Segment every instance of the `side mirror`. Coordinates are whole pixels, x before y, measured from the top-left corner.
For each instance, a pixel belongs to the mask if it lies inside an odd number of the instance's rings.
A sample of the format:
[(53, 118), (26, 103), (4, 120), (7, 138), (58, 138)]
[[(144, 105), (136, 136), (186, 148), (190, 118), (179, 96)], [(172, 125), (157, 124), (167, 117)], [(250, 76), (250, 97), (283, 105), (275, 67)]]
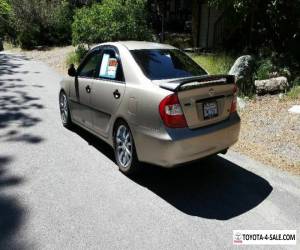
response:
[(77, 69), (76, 71), (74, 64), (71, 64), (69, 67), (68, 71), (68, 75), (72, 77), (75, 77), (77, 73)]

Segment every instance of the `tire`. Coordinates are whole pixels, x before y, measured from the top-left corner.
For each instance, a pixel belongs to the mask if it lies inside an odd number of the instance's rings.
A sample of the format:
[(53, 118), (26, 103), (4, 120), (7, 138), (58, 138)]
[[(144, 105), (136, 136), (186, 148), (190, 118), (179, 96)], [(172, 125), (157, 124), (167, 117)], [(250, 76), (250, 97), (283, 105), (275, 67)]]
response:
[(70, 115), (69, 104), (68, 99), (64, 91), (61, 91), (59, 97), (59, 105), (61, 117), (62, 122), (63, 126), (67, 128), (71, 128), (72, 124), (71, 116)]
[(136, 152), (135, 147), (135, 146), (132, 134), (128, 126), (125, 122), (121, 121), (116, 124), (114, 131), (113, 140), (114, 138), (114, 147), (115, 159), (120, 171), (126, 175), (132, 175), (132, 174), (137, 172), (139, 168), (139, 163)]

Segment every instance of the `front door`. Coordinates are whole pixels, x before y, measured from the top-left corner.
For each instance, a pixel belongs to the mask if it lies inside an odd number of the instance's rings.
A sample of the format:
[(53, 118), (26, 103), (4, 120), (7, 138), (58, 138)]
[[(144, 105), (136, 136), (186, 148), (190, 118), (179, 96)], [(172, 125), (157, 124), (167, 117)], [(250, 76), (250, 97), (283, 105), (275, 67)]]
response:
[(125, 90), (125, 81), (122, 68), (121, 61), (117, 52), (116, 48), (112, 47), (107, 47), (103, 49), (102, 58), (99, 69), (95, 80), (93, 84), (93, 91), (91, 94), (91, 104), (93, 108), (92, 113), (93, 125), (93, 129), (104, 137), (108, 137), (108, 132), (111, 125), (112, 118), (117, 110), (122, 100)]
[(71, 88), (70, 95), (72, 114), (72, 119), (77, 122), (85, 126), (85, 127), (92, 128), (91, 102), (92, 87), (95, 76), (100, 59), (100, 55), (99, 51), (95, 51), (90, 54), (78, 68), (77, 76), (75, 79), (74, 86), (75, 87)]

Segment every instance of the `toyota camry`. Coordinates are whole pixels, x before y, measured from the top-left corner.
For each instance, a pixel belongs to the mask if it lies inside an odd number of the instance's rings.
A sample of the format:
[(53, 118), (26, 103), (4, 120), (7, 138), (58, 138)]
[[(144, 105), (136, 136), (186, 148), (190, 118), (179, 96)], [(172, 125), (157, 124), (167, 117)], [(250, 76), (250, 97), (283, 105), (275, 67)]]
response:
[(130, 174), (139, 169), (139, 162), (146, 162), (166, 167), (171, 167), (219, 153), (223, 153), (238, 140), (240, 128), (240, 120), (237, 110), (237, 89), (234, 76), (228, 75), (210, 75), (186, 54), (173, 46), (155, 43), (130, 41), (99, 44), (89, 51), (77, 69), (72, 64), (68, 71), (68, 76), (62, 81), (59, 96), (59, 105), (63, 125), (68, 128), (73, 124), (77, 124), (109, 144), (114, 149), (116, 162), (123, 173)]

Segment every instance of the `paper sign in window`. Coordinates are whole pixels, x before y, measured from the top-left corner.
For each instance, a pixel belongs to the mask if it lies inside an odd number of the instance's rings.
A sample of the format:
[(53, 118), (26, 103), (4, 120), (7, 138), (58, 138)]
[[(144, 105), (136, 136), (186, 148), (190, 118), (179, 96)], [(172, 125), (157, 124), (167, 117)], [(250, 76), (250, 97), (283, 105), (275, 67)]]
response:
[(110, 58), (109, 60), (107, 74), (108, 77), (114, 79), (116, 78), (116, 74), (118, 65), (117, 59), (115, 58)]
[(101, 65), (100, 72), (99, 76), (102, 77), (106, 78), (115, 79), (117, 71), (118, 63), (116, 58), (110, 58), (110, 55), (108, 54), (104, 54), (103, 57)]

